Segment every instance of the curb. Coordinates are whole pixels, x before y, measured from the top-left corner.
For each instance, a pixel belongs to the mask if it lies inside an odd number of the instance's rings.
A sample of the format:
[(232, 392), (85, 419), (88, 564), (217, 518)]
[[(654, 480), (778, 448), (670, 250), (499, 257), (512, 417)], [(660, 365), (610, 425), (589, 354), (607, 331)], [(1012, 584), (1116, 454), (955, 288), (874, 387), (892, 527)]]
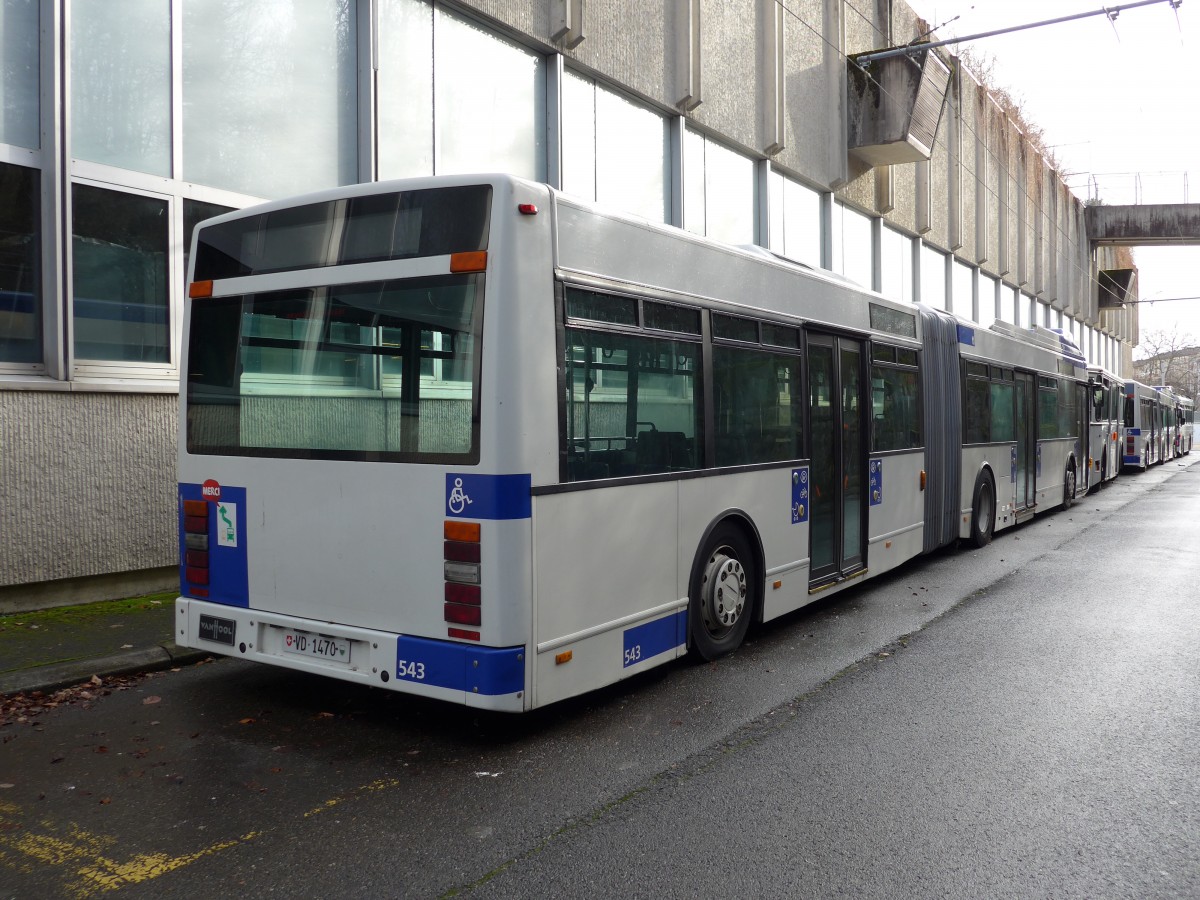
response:
[(107, 657), (75, 660), (59, 664), (34, 668), (0, 675), (0, 696), (37, 691), (48, 692), (88, 681), (92, 676), (109, 677), (147, 672), (195, 663), (212, 655), (206, 651), (179, 647), (171, 641), (159, 646), (116, 654)]

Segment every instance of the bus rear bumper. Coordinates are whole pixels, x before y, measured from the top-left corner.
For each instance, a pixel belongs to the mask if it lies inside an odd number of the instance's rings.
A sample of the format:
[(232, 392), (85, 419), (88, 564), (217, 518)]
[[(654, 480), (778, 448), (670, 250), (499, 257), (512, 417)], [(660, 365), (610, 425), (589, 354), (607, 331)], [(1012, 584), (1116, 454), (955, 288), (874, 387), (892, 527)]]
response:
[(180, 597), (176, 601), (175, 643), (183, 646), (399, 692), (435, 698), (478, 708), (516, 712), (526, 709), (528, 668), (525, 646), (499, 648), (395, 634)]

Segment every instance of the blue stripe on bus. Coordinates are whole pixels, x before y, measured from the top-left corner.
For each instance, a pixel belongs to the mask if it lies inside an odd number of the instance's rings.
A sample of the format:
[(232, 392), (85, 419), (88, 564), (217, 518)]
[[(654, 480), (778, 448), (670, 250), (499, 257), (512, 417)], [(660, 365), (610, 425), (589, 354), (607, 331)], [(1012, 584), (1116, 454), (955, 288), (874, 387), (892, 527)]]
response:
[(961, 324), (957, 324), (957, 338), (959, 343), (971, 346), (975, 346), (975, 330), (968, 326)]
[(525, 689), (525, 646), (501, 648), (485, 647), (417, 637), (402, 636), (397, 639), (396, 676), (398, 680), (490, 696), (516, 693)]
[(484, 475), (456, 472), (447, 472), (445, 486), (445, 515), (453, 517), (496, 520), (526, 519), (531, 517), (531, 474), (499, 475)]
[(623, 667), (628, 667), (674, 649), (686, 643), (687, 626), (687, 614), (685, 609), (674, 614), (633, 627), (623, 632)]
[(1128, 428), (1126, 431), (1126, 435), (1139, 436), (1142, 434), (1142, 430), (1139, 428)]
[(1141, 457), (1134, 455), (1125, 455), (1123, 458), (1123, 464), (1141, 464)]

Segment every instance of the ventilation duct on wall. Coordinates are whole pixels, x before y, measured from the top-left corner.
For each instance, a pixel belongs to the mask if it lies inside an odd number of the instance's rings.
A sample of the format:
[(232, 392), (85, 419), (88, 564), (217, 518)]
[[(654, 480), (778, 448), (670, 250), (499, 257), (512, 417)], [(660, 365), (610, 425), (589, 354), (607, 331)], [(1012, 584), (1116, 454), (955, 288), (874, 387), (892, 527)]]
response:
[(1099, 270), (1098, 275), (1098, 308), (1122, 308), (1125, 303), (1130, 301), (1136, 269), (1130, 268)]
[(849, 61), (848, 147), (855, 156), (873, 167), (929, 160), (950, 84), (950, 68), (931, 50), (915, 50), (910, 53), (872, 61), (862, 67), (852, 57)]

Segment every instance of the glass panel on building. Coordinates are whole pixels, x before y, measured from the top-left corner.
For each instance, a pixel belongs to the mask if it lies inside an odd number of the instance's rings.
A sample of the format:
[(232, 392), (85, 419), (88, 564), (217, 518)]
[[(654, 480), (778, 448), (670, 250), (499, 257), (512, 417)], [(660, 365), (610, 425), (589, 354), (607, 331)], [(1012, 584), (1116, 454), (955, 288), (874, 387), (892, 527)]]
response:
[(989, 328), (996, 319), (996, 306), (997, 280), (979, 271), (978, 278), (978, 315), (976, 320), (982, 328)]
[(185, 282), (189, 276), (189, 266), (191, 251), (192, 238), (195, 227), (204, 220), (232, 211), (232, 207), (189, 199), (183, 199), (183, 224), (184, 228), (183, 243), (184, 264), (183, 266)]
[(426, 0), (380, 0), (378, 8), (377, 139), (377, 164), (380, 179), (432, 175), (434, 170), (433, 133), (433, 8)]
[(434, 45), (435, 77), (434, 107), (435, 174), (499, 171), (540, 181), (545, 180), (545, 92), (544, 61), (541, 56), (502, 39), (473, 23), (435, 8)]
[(74, 3), (71, 8), (71, 153), (76, 158), (155, 175), (171, 176), (171, 116), (170, 5), (157, 0), (117, 0), (113, 2)]
[(561, 187), (563, 191), (591, 201), (596, 200), (596, 92), (594, 82), (566, 69), (562, 83), (561, 133), (560, 137), (562, 162)]
[(834, 207), (834, 218), (832, 231), (833, 247), (833, 270), (867, 288), (872, 288), (873, 267), (872, 262), (872, 230), (870, 218), (838, 202)]
[(685, 229), (732, 244), (752, 244), (755, 238), (755, 200), (753, 160), (688, 129), (685, 136), (684, 158), (685, 196)]
[(973, 299), (975, 275), (975, 269), (954, 259), (952, 266), (952, 292), (950, 300), (950, 310), (956, 315), (965, 320), (973, 320)]
[(40, 281), (39, 170), (0, 163), (0, 197), (5, 198), (0, 205), (0, 363), (42, 363)]
[(937, 309), (946, 309), (946, 255), (927, 245), (922, 244), (920, 259), (920, 302)]
[(39, 3), (35, 0), (3, 0), (0, 4), (0, 142), (31, 149), (40, 148), (39, 55)]
[(168, 263), (169, 233), (168, 201), (75, 183), (72, 187), (73, 223), (72, 257), (75, 352), (80, 360), (166, 363), (170, 362)]
[(913, 239), (886, 226), (881, 229), (881, 291), (884, 295), (896, 300), (907, 302), (913, 302), (912, 251)]
[(357, 69), (355, 0), (276, 0), (270, 3), (225, 3), (217, 16), (209, 4), (184, 3), (183, 28), (183, 177), (188, 181), (262, 197), (280, 197), (357, 181)]
[(623, 96), (597, 85), (595, 98), (596, 110), (596, 200), (603, 205), (627, 211), (656, 222), (665, 222), (669, 214), (669, 165), (667, 124), (663, 117)]
[(821, 194), (778, 172), (772, 172), (769, 180), (771, 216), (769, 243), (771, 251), (814, 267), (821, 267)]
[(566, 71), (563, 84), (562, 123), (563, 190), (612, 208), (621, 210), (658, 222), (666, 222), (669, 213), (668, 142), (667, 124), (662, 116), (624, 96), (575, 73)]

